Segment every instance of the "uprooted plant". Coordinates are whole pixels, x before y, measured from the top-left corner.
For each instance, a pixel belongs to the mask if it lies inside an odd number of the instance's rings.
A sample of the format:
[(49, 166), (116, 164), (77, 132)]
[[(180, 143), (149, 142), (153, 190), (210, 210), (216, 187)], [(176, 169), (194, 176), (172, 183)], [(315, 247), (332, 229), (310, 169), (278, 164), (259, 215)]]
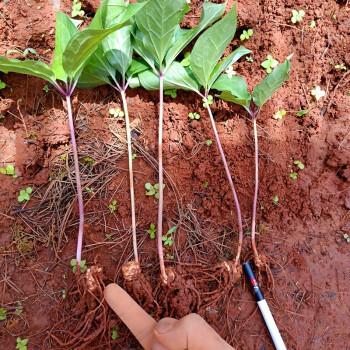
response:
[(32, 76), (40, 78), (50, 83), (62, 96), (65, 101), (68, 115), (68, 122), (73, 152), (76, 180), (76, 187), (79, 210), (79, 230), (77, 243), (76, 260), (80, 264), (82, 252), (84, 223), (84, 209), (79, 166), (79, 162), (72, 107), (71, 101), (71, 97), (76, 87), (81, 73), (89, 58), (96, 49), (99, 42), (110, 34), (126, 25), (131, 17), (143, 6), (139, 4), (127, 7), (120, 17), (118, 23), (107, 29), (87, 29), (79, 32), (73, 21), (68, 16), (63, 13), (57, 13), (56, 20), (56, 28), (55, 51), (52, 64), (48, 65), (41, 61), (9, 59), (5, 57), (0, 57), (0, 71), (7, 73), (13, 72)]
[[(131, 215), (132, 239), (133, 244), (134, 260), (127, 263), (122, 267), (123, 274), (128, 286), (131, 287), (134, 279), (145, 280), (141, 275), (141, 270), (137, 245), (137, 236), (133, 167), (132, 136), (126, 93), (129, 86), (130, 79), (134, 74), (147, 68), (146, 66), (132, 59), (133, 49), (131, 41), (132, 20), (129, 24), (111, 34), (103, 40), (102, 40), (97, 49), (88, 61), (86, 66), (82, 73), (78, 83), (78, 87), (89, 88), (107, 84), (119, 92), (122, 100), (123, 110), (123, 115), (125, 119), (128, 155), (129, 180)], [(89, 27), (92, 29), (105, 29), (116, 25), (119, 21), (119, 17), (129, 5), (129, 1), (119, 0), (107, 0), (102, 3)], [(150, 286), (147, 282), (144, 289), (147, 289), (146, 297), (150, 295)]]
[(291, 56), (289, 56), (284, 63), (277, 65), (272, 72), (267, 75), (253, 90), (252, 94), (249, 93), (247, 84), (243, 77), (236, 76), (231, 78), (224, 74), (220, 76), (214, 87), (216, 90), (221, 91), (220, 98), (223, 100), (235, 103), (245, 108), (251, 118), (253, 126), (254, 144), (255, 183), (252, 210), (251, 235), (251, 240), (254, 257), (254, 261), (257, 268), (268, 272), (268, 276), (271, 280), (272, 276), (267, 265), (267, 260), (265, 256), (259, 255), (256, 243), (256, 227), (257, 205), (259, 186), (259, 150), (257, 126), (257, 121), (260, 111), (263, 106), (282, 85), (285, 81), (289, 79), (290, 65)]
[[(169, 279), (174, 280), (174, 272), (165, 268), (162, 238), (163, 236), (163, 214), (164, 182), (163, 175), (164, 171), (163, 166), (163, 125), (164, 115), (163, 111), (164, 97), (164, 90), (172, 89), (175, 85), (168, 84), (168, 77), (178, 73), (178, 66), (182, 66), (174, 60), (188, 44), (207, 27), (213, 23), (221, 17), (225, 9), (225, 4), (215, 4), (208, 2), (204, 3), (201, 19), (197, 26), (189, 30), (181, 29), (179, 25), (189, 8), (186, 0), (150, 0), (140, 12), (135, 17), (136, 21), (136, 25), (133, 31), (134, 45), (135, 50), (148, 66), (149, 69), (139, 74), (138, 78), (142, 86), (148, 89), (159, 89), (159, 115), (158, 138), (159, 184), (159, 196), (157, 230), (157, 247), (159, 258), (162, 282), (166, 285)], [(175, 76), (180, 80), (185, 77)]]

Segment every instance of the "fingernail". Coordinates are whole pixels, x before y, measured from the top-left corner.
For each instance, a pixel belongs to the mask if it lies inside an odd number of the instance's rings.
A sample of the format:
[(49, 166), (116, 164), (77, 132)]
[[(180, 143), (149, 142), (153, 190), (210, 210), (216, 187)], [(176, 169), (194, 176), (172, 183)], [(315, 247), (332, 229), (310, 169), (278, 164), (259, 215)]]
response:
[(163, 319), (156, 325), (155, 330), (158, 334), (162, 334), (167, 333), (173, 328), (173, 320), (169, 320)]

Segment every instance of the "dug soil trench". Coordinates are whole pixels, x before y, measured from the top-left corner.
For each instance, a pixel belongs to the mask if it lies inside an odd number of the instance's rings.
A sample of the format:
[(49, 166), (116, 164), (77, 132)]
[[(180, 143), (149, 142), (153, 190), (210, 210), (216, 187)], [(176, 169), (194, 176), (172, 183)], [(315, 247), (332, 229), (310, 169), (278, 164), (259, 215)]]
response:
[[(247, 78), (249, 85), (254, 86), (265, 74), (260, 65), (269, 53), (281, 62), (293, 52), (291, 78), (264, 107), (258, 121), (259, 127), (261, 181), (258, 206), (258, 249), (268, 258), (274, 284), (261, 275), (262, 286), (289, 350), (348, 349), (350, 345), (349, 330), (350, 308), (350, 244), (345, 239), (350, 233), (350, 74), (333, 66), (343, 63), (350, 70), (350, 4), (340, 1), (247, 0), (238, 3), (239, 35), (244, 29), (253, 28), (254, 36), (243, 44), (253, 52), (253, 63), (242, 59), (234, 66), (237, 73)], [(164, 158), (166, 175), (164, 225), (166, 229), (177, 226), (173, 246), (166, 248), (166, 264), (181, 276), (180, 282), (169, 291), (160, 286), (156, 244), (146, 231), (157, 218), (157, 200), (145, 195), (145, 183), (157, 183), (157, 94), (139, 89), (127, 92), (136, 157), (134, 161), (138, 236), (141, 266), (145, 285), (150, 285), (153, 301), (143, 295), (140, 301), (154, 317), (172, 316), (179, 317), (188, 312), (199, 312), (236, 349), (274, 349), (271, 341), (247, 286), (243, 279), (220, 294), (225, 284), (222, 272), (215, 272), (214, 265), (234, 257), (237, 244), (237, 226), (229, 186), (214, 142), (209, 146), (207, 140), (214, 140), (208, 117), (200, 99), (190, 92), (178, 92), (176, 99), (165, 97)], [(0, 348), (14, 350), (17, 337), (29, 338), (28, 349), (62, 349), (52, 335), (62, 335), (63, 325), (56, 325), (76, 308), (77, 298), (68, 293), (76, 281), (68, 262), (74, 257), (78, 221), (74, 185), (74, 174), (66, 116), (60, 97), (52, 90), (44, 91), (44, 83), (37, 79), (12, 74), (0, 76), (8, 87), (0, 91), (0, 166), (15, 164), (17, 178), (0, 174), (0, 306), (8, 311), (6, 319), (0, 321)], [(102, 285), (114, 281), (123, 284), (121, 266), (132, 258), (131, 224), (124, 121), (108, 115), (110, 107), (120, 107), (121, 101), (110, 89), (103, 87), (90, 91), (78, 90), (73, 100), (86, 208), (86, 230), (84, 252), (88, 266), (97, 265), (103, 269)], [(215, 101), (213, 110), (241, 203), (245, 229), (243, 257), (250, 257), (250, 228), (252, 195), (254, 188), (252, 125), (246, 113), (225, 103)], [(0, 55), (5, 54), (7, 50), (33, 48), (42, 60), (51, 60), (54, 41), (54, 9), (51, 1), (15, 0), (0, 2)], [(105, 328), (86, 349), (140, 349), (138, 344), (116, 316), (109, 313), (104, 320)], [(18, 191), (28, 186), (34, 189), (30, 202), (24, 206), (17, 202)], [(191, 26), (198, 20), (200, 1), (192, 0), (193, 11), (186, 16), (185, 26)], [(306, 14), (301, 25), (291, 25), (291, 9), (304, 9)], [(316, 103), (310, 93), (317, 84), (326, 91), (326, 97)], [(85, 12), (91, 17), (96, 7), (96, 1), (83, 1)], [(280, 108), (288, 113), (281, 121), (272, 118)], [(202, 286), (208, 272), (221, 275)], [(199, 112), (200, 120), (189, 121), (188, 112)], [(69, 13), (69, 1), (61, 1), (61, 9)], [(302, 171), (295, 166), (294, 160), (299, 160), (306, 166)], [(203, 298), (213, 291), (220, 293), (219, 298)], [(82, 322), (82, 315), (77, 313), (72, 322)], [(115, 211), (107, 207), (114, 199), (117, 203)], [(308, 109), (304, 117), (297, 117), (296, 112)], [(291, 171), (299, 173), (296, 180), (290, 178)], [(316, 28), (310, 28), (311, 20), (316, 20)], [(241, 44), (236, 38), (232, 46)]]

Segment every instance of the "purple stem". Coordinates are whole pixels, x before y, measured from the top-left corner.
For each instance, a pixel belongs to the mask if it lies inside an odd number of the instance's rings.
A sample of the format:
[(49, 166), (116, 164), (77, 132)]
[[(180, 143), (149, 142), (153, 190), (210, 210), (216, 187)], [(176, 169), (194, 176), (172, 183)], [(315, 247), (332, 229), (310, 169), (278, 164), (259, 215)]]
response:
[(158, 210), (157, 233), (157, 248), (159, 259), (161, 274), (162, 279), (165, 284), (167, 283), (167, 276), (165, 268), (163, 248), (163, 242), (162, 240), (163, 232), (163, 185), (164, 182), (163, 175), (163, 121), (164, 93), (163, 95), (164, 81), (164, 77), (161, 72), (159, 75), (159, 116), (158, 139), (158, 150), (159, 172), (159, 178), (158, 182), (159, 186), (159, 197)]
[(206, 103), (207, 109), (210, 119), (211, 123), (214, 133), (218, 149), (222, 159), (226, 174), (231, 190), (234, 200), (235, 205), (239, 231), (239, 240), (235, 262), (235, 266), (239, 265), (243, 241), (243, 228), (241, 211), (239, 202), (236, 190), (233, 182), (231, 173), (229, 169), (225, 155), (220, 139), (216, 126), (214, 118), (210, 107), (208, 103)]
[(257, 258), (259, 254), (258, 253), (255, 240), (256, 236), (256, 220), (257, 206), (257, 202), (259, 187), (259, 156), (258, 135), (257, 130), (256, 115), (253, 115), (253, 124), (254, 142), (255, 154), (254, 158), (255, 166), (255, 185), (253, 202), (252, 215), (252, 228), (251, 226), (252, 234), (251, 238), (252, 240), (252, 247), (254, 254), (255, 257)]
[(132, 234), (133, 242), (134, 258), (136, 263), (139, 263), (138, 249), (137, 245), (136, 224), (136, 215), (135, 204), (134, 185), (133, 168), (132, 151), (132, 140), (129, 115), (125, 92), (124, 90), (120, 90), (121, 95), (123, 104), (123, 108), (125, 116), (126, 128), (127, 140), (128, 154), (129, 174), (130, 196), (131, 209), (132, 227)]
[(83, 239), (84, 229), (84, 210), (83, 197), (81, 185), (81, 181), (79, 165), (78, 153), (75, 132), (73, 116), (72, 112), (71, 97), (70, 95), (65, 95), (66, 99), (68, 115), (68, 121), (70, 133), (72, 147), (73, 153), (74, 164), (76, 179), (76, 188), (78, 201), (79, 213), (79, 227), (77, 244), (76, 257), (77, 262), (79, 263), (81, 262), (82, 250)]

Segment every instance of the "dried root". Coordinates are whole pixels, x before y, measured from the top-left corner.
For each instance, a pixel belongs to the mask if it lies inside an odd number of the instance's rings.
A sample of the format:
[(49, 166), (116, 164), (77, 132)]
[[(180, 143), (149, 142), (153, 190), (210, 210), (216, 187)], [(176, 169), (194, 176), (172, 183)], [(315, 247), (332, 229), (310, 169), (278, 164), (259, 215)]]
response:
[(131, 261), (123, 265), (122, 270), (123, 275), (124, 279), (124, 287), (133, 298), (148, 312), (154, 309), (154, 301), (151, 284), (142, 273), (141, 270), (140, 264), (134, 261)]
[(273, 292), (274, 290), (274, 278), (271, 270), (269, 265), (269, 260), (266, 256), (259, 254), (260, 255), (254, 257), (254, 262), (257, 272), (257, 277), (259, 282), (262, 283), (265, 278), (267, 281), (267, 288), (268, 290)]
[(91, 266), (83, 276), (78, 270), (76, 277), (76, 283), (67, 294), (67, 300), (71, 302), (66, 311), (67, 315), (62, 316), (58, 315), (60, 319), (53, 327), (48, 336), (59, 346), (55, 349), (73, 349), (78, 350), (93, 349), (92, 343), (98, 339), (100, 342), (102, 338), (108, 339), (108, 308), (104, 301), (104, 297), (103, 292), (104, 288), (102, 268), (95, 266)]

